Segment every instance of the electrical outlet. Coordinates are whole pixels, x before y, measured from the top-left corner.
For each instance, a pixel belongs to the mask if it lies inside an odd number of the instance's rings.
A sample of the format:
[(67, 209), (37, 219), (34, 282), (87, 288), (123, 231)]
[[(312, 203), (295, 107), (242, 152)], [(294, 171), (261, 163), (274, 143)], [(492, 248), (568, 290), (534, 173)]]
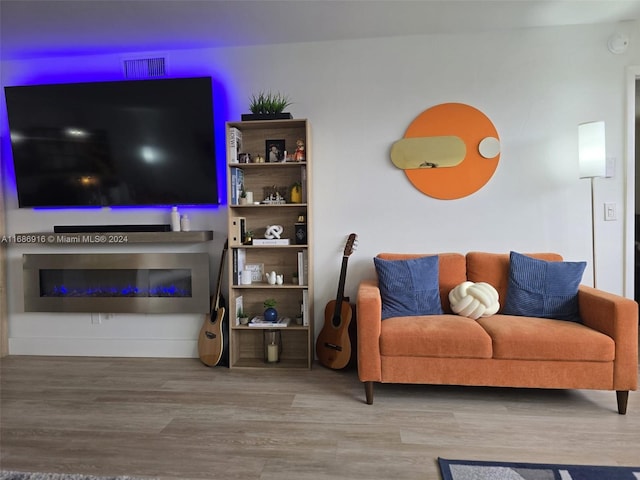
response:
[(100, 313), (91, 313), (91, 323), (94, 324), (101, 324), (102, 319)]
[(605, 203), (604, 204), (604, 220), (607, 221), (613, 221), (617, 220), (617, 207), (616, 203), (612, 202), (607, 202)]

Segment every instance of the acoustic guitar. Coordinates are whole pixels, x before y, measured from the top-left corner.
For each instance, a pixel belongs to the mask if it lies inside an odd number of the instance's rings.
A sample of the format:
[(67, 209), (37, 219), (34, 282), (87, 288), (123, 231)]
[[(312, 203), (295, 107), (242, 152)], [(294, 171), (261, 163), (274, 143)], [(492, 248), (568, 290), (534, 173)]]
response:
[(222, 357), (224, 347), (223, 326), (226, 308), (220, 305), (221, 293), (221, 283), (226, 254), (228, 247), (228, 240), (225, 242), (221, 257), (216, 295), (212, 299), (211, 308), (210, 313), (205, 315), (205, 319), (200, 331), (198, 342), (198, 352), (200, 360), (207, 366), (216, 366), (220, 361)]
[(348, 365), (351, 358), (352, 349), (349, 334), (349, 326), (352, 319), (352, 309), (350, 303), (344, 300), (344, 289), (348, 259), (353, 252), (357, 243), (357, 237), (356, 233), (351, 233), (346, 243), (343, 254), (341, 270), (336, 299), (328, 302), (325, 308), (325, 322), (316, 342), (316, 353), (321, 364), (332, 369), (341, 369)]

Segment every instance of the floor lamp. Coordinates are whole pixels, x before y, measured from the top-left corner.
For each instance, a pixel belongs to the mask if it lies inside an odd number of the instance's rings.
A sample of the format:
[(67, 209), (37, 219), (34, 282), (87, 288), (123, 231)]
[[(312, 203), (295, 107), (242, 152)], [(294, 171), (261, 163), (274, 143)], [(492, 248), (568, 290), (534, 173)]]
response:
[(605, 125), (604, 121), (598, 121), (579, 124), (578, 128), (579, 150), (578, 154), (580, 178), (590, 178), (591, 184), (591, 233), (592, 255), (593, 285), (597, 289), (596, 278), (596, 260), (595, 237), (595, 210), (594, 187), (594, 177), (606, 177), (606, 166)]

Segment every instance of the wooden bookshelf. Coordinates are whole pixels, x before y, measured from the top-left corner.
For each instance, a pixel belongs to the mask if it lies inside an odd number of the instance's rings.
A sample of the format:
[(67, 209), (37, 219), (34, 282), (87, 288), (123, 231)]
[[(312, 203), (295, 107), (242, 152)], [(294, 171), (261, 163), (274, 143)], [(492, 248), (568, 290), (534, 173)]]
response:
[[(230, 368), (311, 368), (314, 356), (313, 309), (313, 278), (311, 196), (311, 167), (310, 128), (308, 120), (286, 120), (229, 122), (226, 126), (227, 144), (227, 182), (229, 213), (229, 245), (230, 253), (228, 257), (230, 330)], [(263, 333), (264, 329), (240, 325), (236, 318), (238, 299), (242, 299), (242, 309), (252, 317), (263, 313), (263, 302), (268, 298), (276, 298), (279, 316), (291, 317), (291, 325), (279, 328), (283, 345), (278, 363), (265, 363)], [(267, 225), (281, 225), (284, 229), (280, 237), (289, 239), (290, 245), (247, 245), (238, 230), (241, 218), (244, 231), (253, 231), (254, 238), (263, 239)], [(283, 277), (283, 284), (271, 285), (263, 278), (248, 285), (242, 284), (239, 278), (238, 263), (240, 257), (245, 265), (262, 265), (264, 273), (274, 271)], [(267, 140), (283, 140), (287, 154), (294, 154), (298, 138), (305, 143), (305, 160), (268, 163)], [(306, 260), (307, 281), (302, 285), (292, 280), (298, 273), (298, 253), (302, 251)], [(253, 192), (253, 203), (240, 205), (237, 175), (241, 176), (244, 190)], [(238, 153), (249, 153), (254, 160), (259, 155), (265, 157), (265, 163), (239, 163), (235, 161)], [(301, 203), (291, 203), (290, 188), (295, 183), (300, 183), (303, 195)], [(306, 241), (300, 244), (296, 237), (296, 222), (302, 217), (306, 226)], [(273, 204), (265, 196), (275, 187), (284, 196), (283, 203)], [(232, 128), (241, 133), (240, 150), (232, 151)], [(304, 302), (306, 314), (303, 325), (295, 325), (294, 318), (300, 314)]]

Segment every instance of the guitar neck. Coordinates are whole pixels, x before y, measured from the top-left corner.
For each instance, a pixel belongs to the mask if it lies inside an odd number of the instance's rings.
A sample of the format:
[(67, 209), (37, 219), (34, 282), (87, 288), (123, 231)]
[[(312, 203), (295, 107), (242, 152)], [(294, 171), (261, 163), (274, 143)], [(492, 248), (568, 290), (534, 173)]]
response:
[(217, 289), (215, 299), (215, 304), (211, 306), (213, 311), (218, 311), (219, 307), (220, 299), (221, 287), (221, 283), (226, 254), (228, 247), (228, 239), (225, 243), (221, 257), (220, 265), (219, 270), (218, 276)]
[(338, 287), (333, 316), (333, 322), (336, 327), (340, 322), (340, 316), (341, 308), (344, 298), (344, 290), (346, 275), (348, 259), (352, 252), (357, 239), (357, 235), (354, 233), (350, 234), (345, 247), (343, 256), (339, 282)]
[(336, 305), (335, 309), (334, 316), (339, 314), (342, 302), (344, 298), (344, 289), (346, 277), (348, 258), (348, 256), (343, 256), (341, 270), (337, 292), (336, 299)]

